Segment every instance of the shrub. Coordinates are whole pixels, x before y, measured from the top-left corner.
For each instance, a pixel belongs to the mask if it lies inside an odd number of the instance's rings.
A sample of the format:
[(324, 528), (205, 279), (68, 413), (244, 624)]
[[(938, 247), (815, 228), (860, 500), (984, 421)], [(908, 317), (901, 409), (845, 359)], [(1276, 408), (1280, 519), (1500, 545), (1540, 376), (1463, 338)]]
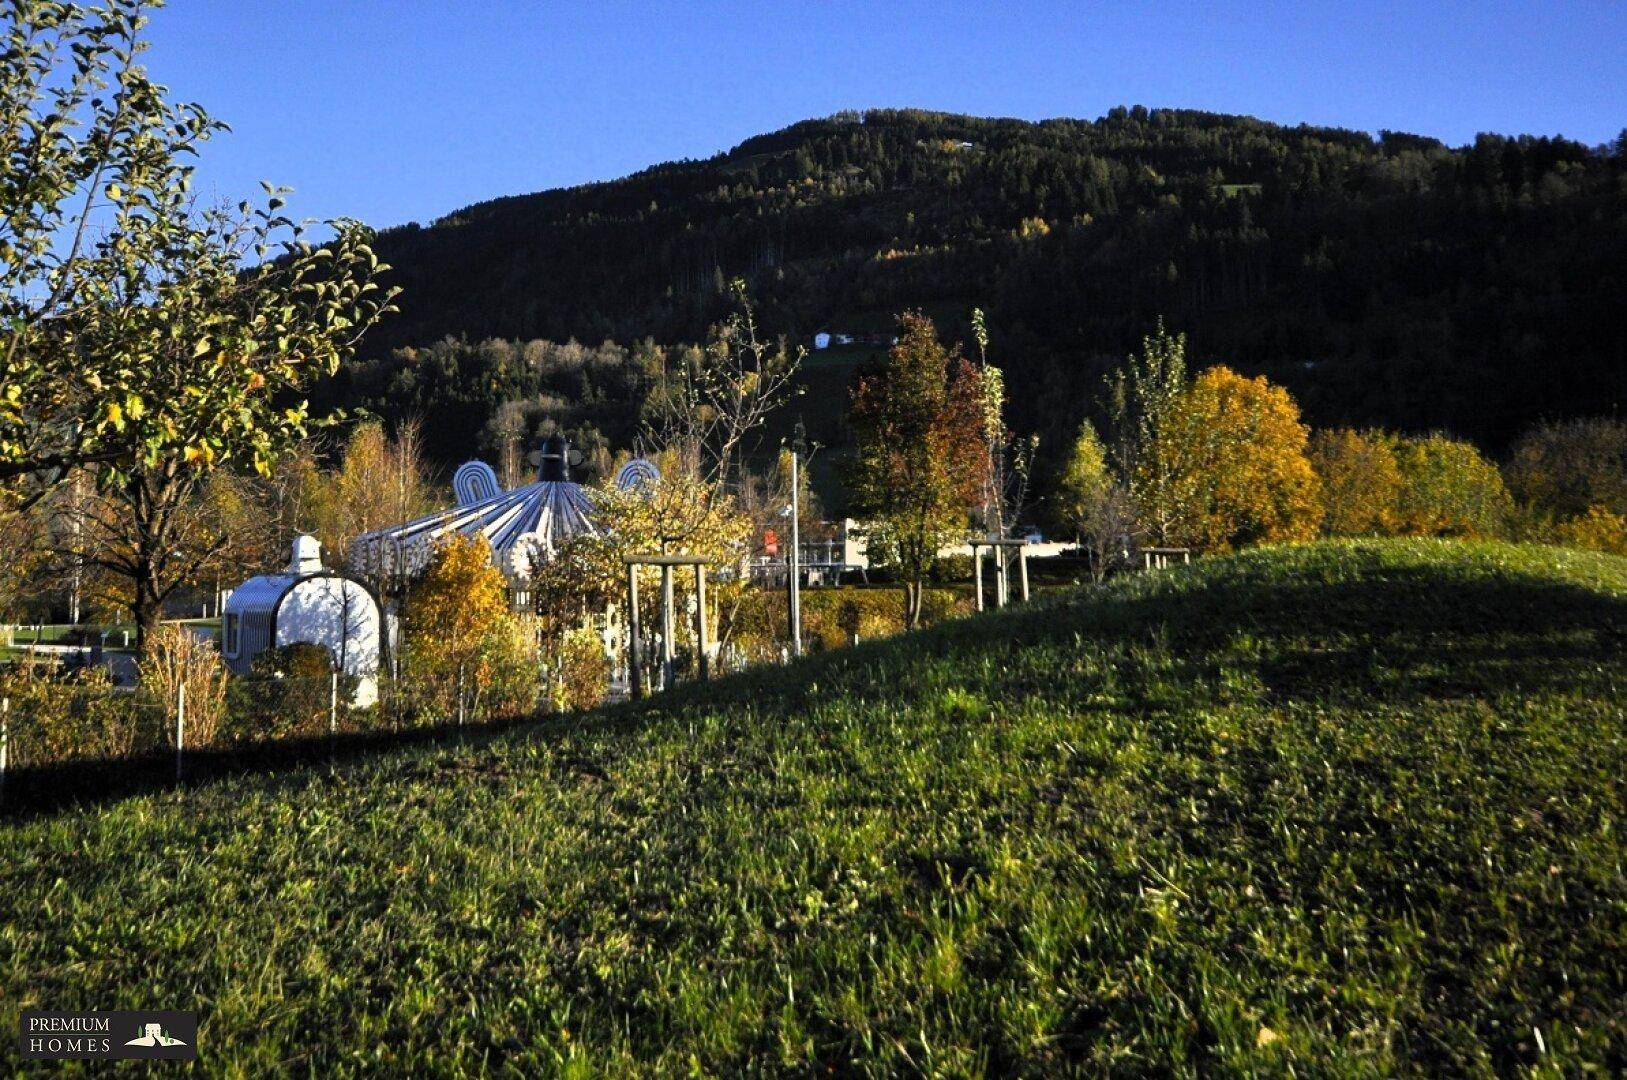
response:
[(540, 689), (540, 668), (531, 635), (510, 610), (504, 578), (490, 563), (490, 548), (484, 540), (455, 536), (444, 542), (408, 594), (404, 613), (405, 633), (402, 653), (405, 699), (409, 707), (444, 718), (481, 714), (509, 715), (534, 709)]
[(179, 690), (184, 686), (186, 707), (185, 739), (188, 746), (201, 747), (211, 745), (220, 733), (227, 711), (227, 672), (213, 644), (184, 627), (163, 624), (149, 639), (139, 664), (139, 686), (148, 698), (160, 707), (166, 720), (166, 737), (172, 746)]
[(1401, 479), (1398, 513), (1400, 529), (1407, 534), (1491, 538), (1506, 535), (1514, 507), (1498, 469), (1471, 444), (1441, 435), (1432, 435), (1420, 438), (1393, 437), (1391, 444)]
[(1558, 525), (1555, 530), (1555, 540), (1562, 545), (1623, 555), (1627, 555), (1627, 517), (1601, 506), (1593, 506), (1585, 513)]
[(579, 627), (563, 634), (557, 647), (549, 675), (549, 690), (550, 702), (557, 713), (593, 707), (603, 702), (610, 678), (610, 665), (599, 633), (588, 627)]
[(1613, 418), (1591, 418), (1539, 425), (1522, 436), (1513, 449), (1506, 472), (1508, 485), (1515, 498), (1563, 517), (1587, 516), (1595, 507), (1616, 515), (1627, 515), (1627, 421)]
[[(808, 651), (834, 650), (850, 643), (855, 633), (864, 641), (895, 635), (905, 629), (904, 601), (900, 591), (878, 588), (839, 587), (803, 590), (800, 597), (804, 646)], [(777, 660), (787, 641), (787, 599), (782, 589), (749, 591), (729, 614), (721, 628), (722, 640), (739, 656), (752, 663)], [(970, 612), (974, 601), (963, 589), (927, 588), (922, 593), (921, 622), (927, 625)]]
[(1322, 531), (1331, 536), (1387, 535), (1397, 531), (1402, 479), (1390, 441), (1382, 434), (1343, 429), (1317, 431), (1310, 440), (1309, 459), (1321, 482), (1323, 508)]
[(158, 716), (131, 695), (117, 691), (106, 668), (92, 665), (64, 673), (54, 663), (27, 658), (0, 667), (0, 696), (8, 700), (9, 757), (11, 766), (42, 765), (65, 761), (123, 757), (149, 746), (156, 746), (160, 737)]
[[(326, 647), (309, 643), (297, 643), (264, 651), (254, 659), (249, 679), (233, 680), (229, 687), (231, 737), (235, 740), (252, 741), (321, 734), (328, 730), (332, 700), (332, 655)], [(354, 678), (341, 678), (340, 701), (348, 701), (354, 692)]]

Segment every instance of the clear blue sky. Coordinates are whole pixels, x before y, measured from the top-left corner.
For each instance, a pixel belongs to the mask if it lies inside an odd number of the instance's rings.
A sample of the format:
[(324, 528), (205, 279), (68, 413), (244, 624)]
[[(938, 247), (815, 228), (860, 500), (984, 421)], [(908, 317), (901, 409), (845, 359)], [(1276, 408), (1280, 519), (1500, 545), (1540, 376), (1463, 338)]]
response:
[(432, 218), (481, 199), (619, 176), (659, 161), (711, 155), (755, 134), (846, 108), (906, 106), (1020, 118), (1097, 117), (1118, 103), (1247, 113), (1278, 122), (1408, 130), (1461, 144), (1481, 131), (1565, 135), (1591, 144), (1608, 141), (1627, 126), (1627, 2), (1507, 2), (1169, 3), (871, 2), (655, 3), (471, 0), (175, 0), (153, 18), (148, 67), (181, 98), (199, 101), (235, 129), (207, 150), (200, 174), (203, 193), (236, 199), (265, 179), (297, 188), (289, 209), (307, 216), (352, 215), (379, 226)]

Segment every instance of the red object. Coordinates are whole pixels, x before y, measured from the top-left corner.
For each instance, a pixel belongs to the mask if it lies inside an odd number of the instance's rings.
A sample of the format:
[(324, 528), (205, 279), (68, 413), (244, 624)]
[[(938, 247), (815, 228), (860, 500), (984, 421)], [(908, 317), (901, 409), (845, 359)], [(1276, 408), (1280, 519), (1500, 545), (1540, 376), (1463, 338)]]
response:
[(766, 554), (770, 556), (776, 556), (778, 553), (778, 548), (779, 542), (777, 534), (773, 529), (765, 530), (764, 537), (764, 542)]

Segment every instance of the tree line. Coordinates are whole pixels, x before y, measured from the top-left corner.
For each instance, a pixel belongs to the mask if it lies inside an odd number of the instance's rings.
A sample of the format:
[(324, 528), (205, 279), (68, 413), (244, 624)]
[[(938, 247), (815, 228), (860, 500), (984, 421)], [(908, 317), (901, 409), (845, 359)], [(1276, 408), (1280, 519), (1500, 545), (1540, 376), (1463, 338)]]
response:
[[(405, 292), (400, 315), (382, 324), (363, 349), (367, 365), (405, 348), (395, 367), (422, 365), (422, 380), (438, 378), (433, 344), (445, 338), (603, 342), (697, 342), (730, 309), (730, 280), (746, 280), (766, 332), (805, 340), (818, 329), (885, 328), (894, 312), (920, 308), (952, 339), (972, 344), (966, 313), (979, 304), (1010, 392), (1012, 427), (1061, 448), (1094, 404), (1094, 389), (1161, 316), (1184, 330), (1194, 363), (1219, 362), (1286, 387), (1317, 426), (1380, 426), (1413, 433), (1445, 428), (1497, 451), (1537, 420), (1587, 415), (1627, 399), (1627, 353), (1611, 326), (1627, 260), (1627, 139), (1593, 148), (1563, 138), (1486, 135), (1455, 149), (1421, 136), (1284, 125), (1188, 110), (1128, 108), (1092, 120), (1008, 121), (907, 110), (841, 114), (758, 137), (712, 159), (664, 165), (609, 183), (496, 200), (463, 209), (429, 226), (386, 230), (377, 241)], [(1050, 453), (1037, 468), (1053, 473), (1061, 459)]]

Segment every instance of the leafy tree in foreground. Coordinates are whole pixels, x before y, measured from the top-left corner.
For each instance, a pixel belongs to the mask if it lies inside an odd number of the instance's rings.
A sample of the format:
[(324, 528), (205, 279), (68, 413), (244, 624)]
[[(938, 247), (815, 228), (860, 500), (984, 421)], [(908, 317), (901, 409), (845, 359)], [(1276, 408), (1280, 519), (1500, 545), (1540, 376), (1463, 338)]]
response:
[(222, 125), (197, 106), (172, 104), (138, 61), (146, 46), (140, 37), (151, 2), (110, 0), (94, 7), (37, 0), (16, 0), (0, 33), (0, 481), (26, 482), (35, 498), (70, 468), (96, 464), (98, 485), (107, 490), (160, 475), (165, 499), (211, 468), (240, 467), (267, 472), (282, 449), (307, 431), (307, 411), (296, 395), (315, 375), (334, 372), (364, 331), (388, 309), (392, 294), (373, 280), (383, 268), (368, 248), (369, 232), (354, 222), (332, 221), (330, 241), (313, 247), (300, 225), (279, 214), (283, 191), (269, 187), (265, 207), (198, 208), (190, 188), (191, 158)]
[(922, 584), (942, 547), (965, 539), (972, 509), (978, 505), (989, 467), (985, 430), (984, 400), (977, 372), (964, 358), (940, 345), (932, 322), (917, 312), (899, 318), (899, 341), (880, 362), (867, 365), (857, 377), (849, 417), (858, 445), (849, 473), (850, 507), (862, 523), (871, 560), (894, 570), (905, 584), (906, 625), (912, 629), (920, 623)]
[(1172, 404), (1149, 453), (1141, 459), (1142, 469), (1156, 469), (1178, 495), (1178, 512), (1167, 521), (1170, 534), (1183, 543), (1209, 550), (1223, 550), (1251, 544), (1311, 539), (1322, 517), (1319, 483), (1305, 454), (1309, 433), (1290, 394), (1261, 377), (1246, 379), (1224, 366), (1204, 370)]

